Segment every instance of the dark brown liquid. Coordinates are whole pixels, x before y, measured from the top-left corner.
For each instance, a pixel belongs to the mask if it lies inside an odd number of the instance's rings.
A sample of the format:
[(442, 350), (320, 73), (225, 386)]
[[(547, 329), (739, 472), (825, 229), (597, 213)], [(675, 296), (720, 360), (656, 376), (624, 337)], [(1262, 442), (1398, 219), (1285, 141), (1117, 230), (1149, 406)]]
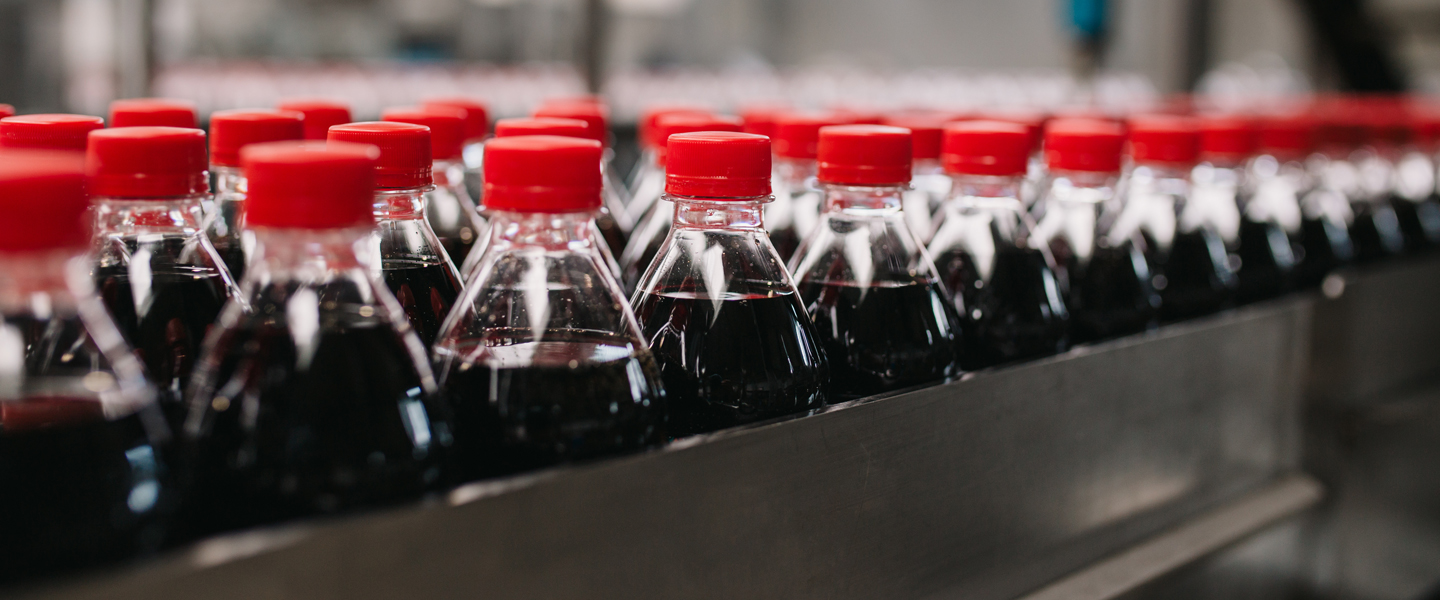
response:
[(665, 232), (650, 240), (639, 260), (632, 264), (624, 265), (622, 273), (622, 283), (626, 292), (632, 292), (638, 285), (642, 277), (654, 261), (664, 243), (668, 231), (668, 227)]
[(1303, 287), (1313, 287), (1319, 285), (1330, 272), (1354, 260), (1354, 248), (1347, 229), (1326, 219), (1308, 218), (1302, 220), (1300, 239), (1295, 254), (1299, 262), (1296, 270), (1297, 284)]
[(831, 371), (831, 394), (834, 400), (858, 398), (891, 391), (957, 376), (961, 336), (958, 317), (939, 283), (863, 287), (820, 283), (805, 283), (800, 286), (800, 296), (824, 348)]
[(1238, 255), (1241, 260), (1238, 278), (1237, 301), (1243, 304), (1279, 296), (1294, 287), (1297, 264), (1289, 238), (1284, 230), (1276, 223), (1260, 222), (1244, 219), (1240, 225)]
[(1440, 246), (1440, 198), (1433, 196), (1421, 202), (1414, 202), (1401, 198), (1391, 199), (1404, 238), (1406, 252), (1414, 254), (1428, 251)]
[(982, 280), (972, 255), (959, 249), (945, 251), (935, 257), (938, 270), (961, 320), (964, 347), (961, 364), (965, 369), (974, 369), (1055, 354), (1066, 349), (1068, 342), (1069, 317), (1055, 276), (1041, 251), (1034, 249), (1002, 246), (997, 248), (989, 281)]
[(767, 296), (735, 296), (719, 302), (678, 291), (639, 295), (634, 309), (660, 369), (670, 409), (670, 432), (676, 437), (713, 431), (742, 424), (818, 409), (825, 405), (829, 368), (813, 326), (796, 296), (783, 291)]
[(1166, 321), (1175, 321), (1213, 313), (1232, 305), (1238, 282), (1235, 273), (1229, 268), (1227, 252), (1222, 239), (1215, 232), (1205, 229), (1175, 233), (1168, 252), (1160, 252), (1154, 245), (1149, 246), (1156, 251), (1149, 254), (1150, 264), (1155, 265), (1156, 271), (1152, 276), (1161, 297), (1161, 318)]
[(617, 256), (621, 255), (627, 241), (627, 237), (621, 229), (613, 216), (607, 211), (598, 214), (596, 218), (596, 225), (602, 236), (612, 255)]
[(1349, 229), (1350, 237), (1354, 244), (1355, 258), (1358, 262), (1374, 262), (1402, 254), (1405, 248), (1406, 241), (1396, 214), (1390, 204), (1367, 203), (1351, 204), (1357, 208)]
[(427, 264), (400, 260), (385, 260), (382, 272), (383, 279), (404, 310), (411, 325), (427, 348), (432, 345), (443, 321), (460, 295), (463, 285), (448, 265), (436, 263)]
[(793, 226), (780, 228), (770, 232), (769, 236), (773, 244), (782, 260), (788, 262), (794, 254), (798, 248), (800, 241), (798, 234)]
[(544, 342), (533, 342), (529, 330), (517, 330), (511, 335), (498, 335), (485, 341), (460, 343), (453, 355), (442, 359), (442, 394), (455, 413), (458, 464), (467, 479), (523, 471), (569, 461), (619, 454), (655, 446), (666, 441), (665, 402), (658, 369), (648, 352), (638, 349), (623, 338), (586, 332), (548, 332)]
[(1088, 262), (1081, 262), (1062, 238), (1051, 248), (1058, 263), (1064, 265), (1065, 279), (1068, 283), (1067, 306), (1070, 312), (1073, 340), (1078, 343), (1089, 342), (1141, 332), (1158, 325), (1160, 298), (1154, 289), (1150, 269), (1143, 254), (1129, 241), (1118, 247), (1096, 246)]

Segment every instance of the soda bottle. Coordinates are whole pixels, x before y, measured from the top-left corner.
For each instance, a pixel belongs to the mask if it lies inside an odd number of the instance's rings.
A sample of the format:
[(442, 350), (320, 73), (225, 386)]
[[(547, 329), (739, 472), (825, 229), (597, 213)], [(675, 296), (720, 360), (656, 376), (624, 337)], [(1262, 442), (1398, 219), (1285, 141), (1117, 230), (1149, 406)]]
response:
[(1359, 165), (1363, 186), (1374, 196), (1390, 204), (1395, 214), (1405, 253), (1420, 253), (1440, 243), (1440, 203), (1433, 198), (1436, 167), (1430, 156), (1419, 148), (1417, 123), (1410, 107), (1397, 98), (1380, 98), (1372, 101), (1373, 109), (1365, 113), (1368, 159)]
[(1132, 164), (1122, 206), (1111, 233), (1117, 240), (1133, 231), (1145, 238), (1144, 252), (1152, 269), (1152, 282), (1161, 295), (1161, 319), (1172, 321), (1213, 313), (1233, 303), (1238, 280), (1229, 263), (1227, 246), (1238, 242), (1240, 215), (1234, 199), (1191, 194), (1191, 174), (1198, 161), (1200, 138), (1198, 127), (1193, 118), (1171, 115), (1134, 116), (1129, 122), (1129, 152)]
[(1424, 110), (1413, 108), (1409, 115), (1410, 136), (1411, 142), (1402, 149), (1402, 156), (1396, 165), (1396, 192), (1395, 209), (1407, 243), (1407, 251), (1414, 253), (1429, 251), (1440, 246), (1440, 197), (1437, 192), (1437, 148), (1440, 137), (1440, 119)]
[[(649, 199), (638, 195), (631, 203), (632, 208), (648, 202), (651, 208), (638, 223), (621, 255), (622, 283), (626, 290), (634, 290), (645, 271), (655, 259), (671, 228), (675, 207), (663, 194)], [(702, 115), (682, 113), (663, 116), (658, 121), (657, 150), (662, 170), (668, 155), (668, 139), (673, 135), (690, 132), (716, 131), (739, 132), (741, 127), (740, 120), (732, 117), (709, 114)]]
[(295, 112), (264, 110), (231, 110), (212, 113), (210, 121), (210, 171), (215, 191), (213, 207), (206, 219), (204, 228), (207, 236), (235, 280), (243, 278), (249, 248), (253, 248), (253, 237), (244, 231), (243, 210), (246, 193), (246, 183), (239, 165), (239, 152), (242, 147), (254, 143), (302, 139), (303, 133), (303, 116)]
[(1317, 151), (1307, 159), (1307, 168), (1315, 177), (1316, 187), (1309, 195), (1344, 197), (1350, 203), (1349, 233), (1354, 249), (1354, 259), (1359, 262), (1373, 262), (1403, 253), (1404, 241), (1397, 216), (1385, 190), (1388, 177), (1366, 176), (1361, 169), (1362, 165), (1369, 171), (1386, 168), (1364, 144), (1364, 129), (1356, 106), (1338, 100), (1322, 104), (1317, 110), (1318, 126), (1316, 132)]
[(85, 152), (89, 131), (105, 128), (102, 118), (84, 115), (58, 114), (33, 114), (0, 119), (0, 148), (25, 149), (42, 149), (62, 151)]
[(99, 293), (123, 336), (145, 364), (160, 393), (161, 405), (175, 426), (183, 416), (182, 396), (204, 339), (227, 299), (236, 294), (235, 282), (202, 229), (202, 201), (209, 197), (205, 133), (198, 129), (166, 127), (127, 127), (92, 131), (88, 139), (87, 168), (95, 218), (94, 281)]
[(380, 150), (376, 166), (373, 208), (376, 225), (369, 246), (371, 270), (394, 295), (423, 344), (428, 348), (433, 344), (443, 321), (460, 295), (463, 284), (458, 272), (426, 218), (432, 185), (431, 165), (432, 131), (421, 125), (397, 122), (363, 122), (334, 126), (330, 132), (330, 141), (373, 145)]
[(928, 248), (960, 319), (963, 345), (961, 367), (974, 369), (1059, 353), (1068, 346), (1069, 315), (1055, 273), (1055, 262), (1048, 248), (1031, 234), (1035, 227), (1020, 197), (1032, 143), (1029, 131), (1024, 125), (995, 121), (976, 120), (949, 124), (944, 131), (943, 165), (954, 181), (951, 194), (943, 206), (943, 218)]
[(820, 192), (814, 180), (817, 170), (816, 156), (820, 127), (845, 124), (836, 114), (812, 115), (791, 113), (777, 117), (773, 137), (774, 162), (773, 187), (775, 200), (765, 207), (765, 224), (782, 259), (791, 260), (803, 237), (817, 226), (822, 203)]
[[(643, 218), (655, 201), (664, 191), (665, 179), (663, 165), (660, 161), (661, 147), (664, 143), (659, 126), (659, 119), (670, 114), (709, 115), (711, 111), (702, 107), (683, 105), (660, 105), (647, 107), (642, 113), (637, 123), (637, 141), (640, 147), (641, 153), (627, 183), (631, 198), (626, 208), (627, 220), (633, 225)], [(635, 205), (635, 198), (644, 198), (645, 206)]]
[(361, 256), (375, 229), (372, 213), (378, 153), (374, 147), (340, 142), (272, 142), (243, 148), (240, 159), (249, 184), (246, 221), (257, 242), (239, 300), (230, 302), (206, 345), (194, 379), (184, 431), (190, 512), (199, 531), (214, 531), (410, 500), (444, 482), (447, 451), (453, 440), (449, 413), (437, 398), (435, 381), (420, 340), (411, 329), (400, 305)]
[(594, 140), (552, 136), (499, 137), (487, 145), (485, 193), (495, 223), (475, 277), (437, 342), (434, 354), (444, 399), (454, 409), (458, 460), (467, 478), (519, 471), (562, 462), (627, 452), (657, 445), (665, 440), (665, 403), (658, 369), (615, 278), (589, 247), (604, 245), (591, 222), (602, 203), (601, 146)]
[[(464, 178), (468, 195), (474, 200), (482, 197), (483, 144), (490, 132), (489, 107), (483, 102), (468, 97), (442, 97), (428, 99), (421, 104), (422, 108), (429, 109), (461, 110), (464, 114), (464, 142), (462, 156), (465, 171)], [(451, 256), (459, 263), (462, 259)]]
[(301, 113), (304, 117), (304, 140), (326, 140), (330, 127), (352, 122), (350, 107), (346, 103), (322, 99), (288, 99), (277, 104), (277, 110)]
[(111, 103), (109, 123), (111, 128), (146, 126), (157, 126), (187, 128), (198, 128), (198, 119), (194, 104), (188, 101), (162, 98), (117, 99)]
[(129, 350), (94, 292), (85, 251), (90, 241), (83, 159), (79, 154), (0, 149), (0, 284), (0, 459), (0, 567), (0, 584), (13, 582), (154, 550), (162, 538), (175, 497), (168, 463), (170, 431), (155, 402), (155, 388), (143, 377), (143, 367)]
[[(1255, 152), (1255, 130), (1249, 119), (1235, 116), (1213, 115), (1199, 118), (1201, 161), (1192, 171), (1191, 201), (1198, 205), (1219, 207), (1237, 207), (1238, 226), (1235, 235), (1226, 239), (1226, 245), (1233, 258), (1238, 259), (1236, 302), (1247, 303), (1278, 296), (1294, 286), (1296, 263), (1290, 237), (1299, 233), (1300, 211), (1292, 191), (1287, 198), (1255, 198), (1247, 172), (1247, 162)], [(1230, 216), (1228, 209), (1224, 211), (1227, 220)]]
[(908, 226), (901, 207), (912, 173), (912, 136), (909, 129), (874, 125), (846, 125), (821, 128), (818, 146), (818, 179), (825, 197), (825, 209), (816, 228), (801, 243), (790, 265), (803, 304), (831, 366), (831, 396), (836, 399), (858, 398), (957, 376), (961, 337), (959, 320), (927, 251)]
[(685, 436), (823, 408), (830, 371), (823, 348), (789, 275), (762, 226), (762, 204), (770, 200), (770, 142), (762, 136), (732, 132), (698, 132), (672, 135), (667, 142), (667, 200), (675, 204), (673, 228), (641, 280), (632, 302), (644, 336), (660, 367), (669, 407), (669, 430), (674, 437)]
[(1283, 226), (1290, 235), (1296, 258), (1296, 285), (1307, 287), (1318, 286), (1328, 273), (1354, 259), (1354, 250), (1348, 229), (1353, 214), (1347, 198), (1329, 187), (1317, 185), (1305, 162), (1312, 148), (1314, 124), (1309, 117), (1290, 115), (1271, 115), (1261, 119), (1257, 127), (1258, 156), (1251, 163), (1249, 171), (1253, 189), (1246, 204), (1245, 214), (1250, 220), (1273, 222)]
[(1072, 341), (1083, 343), (1140, 332), (1157, 325), (1161, 300), (1153, 285), (1151, 271), (1142, 251), (1146, 244), (1138, 229), (1117, 230), (1115, 226), (1121, 207), (1116, 192), (1124, 134), (1120, 124), (1100, 119), (1066, 118), (1049, 122), (1045, 134), (1045, 152), (1050, 181), (1035, 209), (1040, 216), (1034, 234), (1038, 242), (1047, 245), (1055, 258), (1058, 277), (1070, 315)]
[(740, 115), (743, 125), (743, 132), (769, 137), (774, 139), (777, 122), (781, 115), (788, 113), (790, 109), (782, 105), (774, 105), (758, 104), (744, 107), (740, 110)]
[(468, 193), (465, 182), (465, 166), (462, 160), (464, 145), (464, 110), (437, 107), (431, 109), (409, 108), (391, 108), (382, 113), (382, 121), (409, 123), (430, 128), (431, 155), (434, 162), (432, 170), (433, 183), (425, 194), (425, 216), (453, 264), (462, 264), (476, 241), (485, 233), (488, 225), (475, 201)]
[(945, 173), (940, 160), (942, 141), (942, 117), (922, 113), (890, 116), (885, 119), (886, 125), (904, 128), (911, 130), (913, 149), (913, 172), (910, 184), (911, 188), (903, 193), (903, 214), (911, 232), (923, 243), (928, 243), (934, 233), (935, 219), (945, 198), (949, 195), (951, 180)]
[(546, 118), (567, 118), (585, 121), (589, 126), (587, 130), (589, 137), (598, 141), (606, 148), (602, 165), (602, 174), (604, 182), (604, 210), (596, 216), (596, 224), (604, 235), (606, 242), (612, 253), (620, 253), (628, 242), (629, 233), (637, 223), (626, 214), (627, 205), (630, 201), (628, 191), (615, 180), (611, 173), (611, 164), (614, 153), (610, 148), (609, 109), (596, 97), (583, 97), (567, 100), (554, 100), (543, 103), (531, 116)]
[[(532, 135), (548, 135), (586, 139), (591, 139), (587, 133), (588, 125), (583, 121), (572, 119), (548, 118), (518, 118), (499, 120), (496, 125), (496, 138)], [(619, 281), (622, 272), (611, 250), (603, 231), (592, 220), (591, 224), (598, 239), (606, 240), (607, 243), (587, 246), (588, 251), (597, 254), (597, 259), (611, 271), (613, 276)], [(463, 278), (468, 282), (477, 268), (483, 247), (472, 251), (461, 271)], [(609, 214), (607, 209), (602, 206), (596, 213), (601, 216)], [(488, 239), (480, 241), (480, 244), (488, 243)]]

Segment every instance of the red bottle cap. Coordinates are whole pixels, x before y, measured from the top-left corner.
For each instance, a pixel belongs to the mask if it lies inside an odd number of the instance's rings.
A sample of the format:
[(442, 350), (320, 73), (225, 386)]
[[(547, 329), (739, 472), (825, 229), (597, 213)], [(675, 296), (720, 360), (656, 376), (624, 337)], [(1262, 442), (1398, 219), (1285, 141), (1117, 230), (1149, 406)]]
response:
[(743, 124), (744, 133), (750, 133), (774, 138), (775, 134), (777, 121), (781, 115), (789, 112), (789, 108), (776, 105), (755, 105), (742, 108), (740, 114)]
[(608, 111), (605, 106), (597, 101), (591, 101), (570, 99), (550, 101), (543, 104), (532, 113), (533, 117), (567, 118), (585, 121), (589, 125), (588, 132), (591, 138), (604, 144), (608, 143), (609, 130), (608, 125)]
[(1431, 107), (1422, 107), (1416, 109), (1412, 114), (1414, 130), (1417, 142), (1426, 148), (1433, 151), (1440, 143), (1440, 112)]
[(1048, 119), (1044, 113), (1023, 111), (998, 111), (985, 114), (976, 118), (1024, 125), (1030, 133), (1030, 150), (1032, 154), (1040, 150), (1043, 141), (1045, 126)]
[(422, 125), (430, 128), (431, 153), (433, 160), (456, 160), (462, 156), (465, 141), (464, 130), (464, 111), (457, 109), (448, 109), (441, 107), (429, 109), (414, 107), (385, 109), (382, 113), (382, 121), (389, 121)]
[(302, 139), (304, 134), (303, 115), (295, 112), (259, 109), (252, 110), (243, 109), (212, 112), (210, 123), (210, 161), (214, 166), (239, 167), (241, 148), (248, 144)]
[(465, 112), (464, 137), (467, 143), (482, 140), (489, 132), (489, 114), (487, 105), (477, 100), (463, 97), (446, 97), (426, 100), (421, 106), (426, 109), (437, 108), (459, 109)]
[(1133, 117), (1129, 120), (1129, 145), (1131, 158), (1139, 164), (1161, 164), (1177, 166), (1193, 166), (1198, 160), (1200, 148), (1200, 133), (1194, 118), (1174, 115), (1145, 115)]
[(16, 114), (15, 108), (11, 105), (7, 104), (0, 104), (0, 119), (7, 118)]
[(1047, 125), (1045, 136), (1045, 154), (1047, 164), (1051, 169), (1111, 173), (1120, 171), (1121, 152), (1124, 142), (1124, 129), (1114, 121), (1083, 118), (1064, 118), (1054, 120)]
[(1200, 142), (1201, 155), (1207, 158), (1232, 163), (1237, 163), (1246, 159), (1253, 154), (1255, 147), (1255, 132), (1253, 123), (1248, 119), (1236, 116), (1209, 116), (1199, 118)]
[(940, 158), (942, 146), (944, 121), (936, 117), (925, 115), (893, 115), (885, 118), (885, 125), (910, 129), (912, 136), (912, 155), (914, 160), (931, 160)]
[(910, 183), (912, 175), (912, 136), (908, 129), (877, 125), (840, 125), (820, 128), (817, 154), (819, 182), (846, 185), (901, 185)]
[(776, 121), (773, 149), (777, 156), (794, 159), (815, 159), (817, 155), (820, 128), (827, 126), (846, 124), (834, 114), (812, 115), (791, 113), (779, 116)]
[(705, 131), (676, 134), (669, 138), (667, 148), (666, 193), (678, 196), (712, 198), (751, 198), (771, 194), (771, 144), (768, 138), (760, 135), (734, 132)]
[(665, 164), (667, 160), (667, 149), (669, 137), (676, 134), (709, 131), (740, 132), (742, 128), (742, 122), (735, 117), (711, 114), (700, 114), (676, 113), (663, 116), (658, 120), (656, 128), (658, 132), (656, 139), (658, 143), (656, 147), (660, 164)]
[(86, 159), (90, 190), (93, 196), (135, 199), (154, 199), (192, 195), (208, 192), (206, 139), (204, 131), (191, 128), (163, 127), (126, 127), (97, 130), (89, 134)]
[(702, 107), (683, 105), (661, 105), (648, 107), (643, 111), (637, 125), (637, 137), (643, 148), (653, 149), (663, 145), (663, 139), (660, 139), (660, 133), (658, 122), (662, 117), (673, 114), (709, 115), (711, 111)]
[(294, 229), (336, 229), (373, 226), (374, 173), (379, 151), (373, 146), (340, 142), (288, 141), (253, 144), (241, 150), (241, 161), (248, 183), (246, 206), (246, 226)]
[(89, 199), (86, 193), (84, 158), (73, 152), (36, 150), (0, 149), (0, 210), (5, 216), (0, 222), (0, 252), (25, 252), (56, 249), (84, 249), (91, 241), (88, 215)]
[(432, 185), (432, 131), (423, 125), (399, 122), (361, 122), (333, 126), (329, 132), (329, 141), (372, 145), (380, 150), (375, 166), (374, 182), (377, 189), (414, 189)]
[(280, 102), (276, 107), (280, 110), (298, 112), (304, 115), (304, 126), (305, 130), (304, 139), (311, 140), (327, 140), (328, 131), (330, 127), (351, 122), (352, 118), (349, 106), (345, 103), (320, 99), (292, 99)]
[(484, 169), (484, 203), (488, 209), (525, 212), (554, 213), (592, 211), (601, 208), (601, 161), (603, 146), (596, 140), (554, 136), (518, 136), (494, 139), (486, 143)]
[(1014, 176), (1026, 174), (1031, 146), (1030, 132), (1024, 125), (999, 121), (975, 120), (954, 122), (945, 126), (942, 158), (945, 170), (949, 173), (998, 176)]
[(514, 118), (497, 120), (495, 127), (495, 137), (514, 137), (524, 135), (551, 135), (565, 137), (574, 137), (586, 139), (591, 139), (588, 130), (589, 126), (586, 122), (576, 119), (532, 117), (528, 118)]
[(83, 152), (86, 148), (88, 135), (91, 131), (104, 128), (103, 119), (94, 116), (66, 114), (33, 114), (0, 119), (0, 147), (63, 150)]
[(198, 128), (198, 123), (195, 105), (187, 101), (161, 98), (139, 98), (113, 101), (110, 106), (110, 128), (146, 126), (156, 126), (190, 128)]
[(1272, 155), (1282, 159), (1300, 159), (1313, 148), (1314, 120), (1304, 116), (1291, 115), (1289, 116), (1272, 116), (1261, 119), (1256, 126), (1256, 139), (1258, 152)]

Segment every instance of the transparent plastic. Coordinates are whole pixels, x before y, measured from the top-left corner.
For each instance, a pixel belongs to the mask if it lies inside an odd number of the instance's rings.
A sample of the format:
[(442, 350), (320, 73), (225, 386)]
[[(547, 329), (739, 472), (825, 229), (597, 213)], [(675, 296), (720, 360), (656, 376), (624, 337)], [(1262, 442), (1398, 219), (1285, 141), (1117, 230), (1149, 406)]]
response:
[(620, 281), (626, 291), (636, 290), (642, 276), (659, 253), (671, 229), (675, 212), (675, 205), (668, 198), (662, 197), (653, 204), (652, 209), (632, 232), (619, 262), (621, 269)]
[(930, 243), (929, 252), (959, 316), (964, 350), (961, 354), (961, 367), (973, 369), (1064, 352), (1068, 344), (1069, 316), (1055, 272), (1055, 261), (1048, 248), (1031, 234), (1035, 226), (1019, 197), (1023, 183), (1020, 177), (956, 175), (950, 197), (943, 206), (939, 226)]
[(446, 322), (433, 351), (444, 397), (455, 412), (458, 461), (467, 479), (514, 472), (566, 461), (639, 450), (665, 441), (665, 401), (658, 369), (616, 280), (593, 247), (605, 245), (592, 226), (592, 213), (528, 213), (496, 211), (489, 243), (460, 305)]
[(602, 157), (602, 208), (596, 215), (596, 226), (602, 234), (608, 248), (613, 253), (618, 253), (623, 250), (629, 234), (633, 230), (635, 223), (627, 211), (630, 202), (629, 189), (620, 184), (613, 174), (611, 166), (614, 155), (613, 150), (607, 148)]
[(236, 283), (201, 228), (201, 196), (154, 200), (96, 199), (93, 210), (96, 220), (93, 276), (99, 293), (122, 335), (145, 365), (150, 378), (158, 387), (161, 405), (174, 428), (178, 426), (185, 412), (182, 398), (205, 337), (227, 300), (237, 295)]
[(1390, 167), (1369, 148), (1363, 148), (1347, 155), (1314, 154), (1307, 162), (1307, 167), (1315, 177), (1316, 187), (1310, 195), (1326, 195), (1346, 198), (1349, 203), (1348, 233), (1354, 250), (1354, 260), (1361, 262), (1377, 261), (1403, 253), (1404, 237), (1393, 207), (1389, 201)]
[[(1317, 285), (1333, 270), (1354, 260), (1354, 246), (1348, 229), (1354, 215), (1347, 197), (1341, 190), (1345, 187), (1347, 169), (1335, 168), (1328, 184), (1323, 184), (1307, 163), (1296, 160), (1283, 160), (1265, 154), (1252, 162), (1251, 171), (1256, 180), (1256, 192), (1245, 212), (1249, 214), (1254, 203), (1263, 200), (1268, 206), (1289, 208), (1287, 198), (1292, 194), (1299, 198), (1300, 216), (1298, 242), (1293, 243), (1297, 260), (1297, 285), (1309, 287)], [(1326, 161), (1323, 157), (1316, 156), (1313, 161)], [(1260, 197), (1261, 193), (1269, 194), (1265, 199)]]
[(1405, 240), (1407, 253), (1418, 253), (1431, 250), (1440, 245), (1440, 199), (1436, 192), (1436, 174), (1437, 164), (1431, 155), (1412, 147), (1401, 150), (1395, 161), (1394, 177), (1395, 181), (1392, 203)]
[(1169, 322), (1213, 313), (1233, 304), (1238, 280), (1228, 258), (1227, 243), (1238, 239), (1239, 217), (1238, 208), (1232, 199), (1218, 199), (1211, 195), (1192, 196), (1191, 169), (1157, 165), (1141, 164), (1132, 169), (1113, 232), (1117, 239), (1135, 231), (1145, 238), (1144, 252), (1152, 271), (1152, 282), (1162, 298), (1161, 317)]
[(427, 348), (435, 341), (441, 325), (464, 288), (458, 271), (447, 255), (441, 241), (425, 219), (428, 213), (427, 201), (432, 195), (421, 188), (377, 191), (374, 207), (376, 226), (369, 252), (379, 259), (369, 261), (373, 273), (384, 282), (402, 307), (411, 325)]
[(103, 305), (95, 295), (88, 261), (67, 250), (0, 255), (0, 491), (0, 583), (8, 583), (155, 550), (162, 540), (175, 493), (168, 467), (170, 431), (155, 401), (155, 388), (143, 377), (143, 367), (130, 352)]
[(738, 200), (668, 197), (677, 206), (672, 229), (644, 276), (632, 300), (644, 336), (660, 368), (670, 409), (669, 431), (677, 437), (823, 408), (830, 371), (824, 351), (788, 272), (762, 226), (762, 207), (770, 196)]
[(665, 184), (665, 170), (659, 161), (658, 151), (647, 149), (642, 155), (629, 187), (631, 193), (625, 208), (626, 219), (632, 224), (630, 234), (635, 236), (635, 229), (641, 227), (648, 216), (664, 194)]
[[(1070, 314), (1072, 341), (1081, 343), (1140, 332), (1157, 325), (1161, 300), (1153, 285), (1151, 271), (1142, 250), (1147, 246), (1139, 228), (1117, 229), (1115, 225), (1122, 210), (1116, 194), (1116, 178), (1112, 174), (1075, 171), (1053, 171), (1045, 196), (1036, 204), (1036, 212), (1041, 215), (1034, 231), (1036, 242), (1049, 248), (1056, 262), (1056, 273)], [(1156, 211), (1157, 217), (1167, 213)]]
[[(460, 270), (464, 282), (468, 283), (472, 281), (479, 269), (484, 252), (492, 237), (487, 230), (487, 235), (472, 250)], [(608, 267), (612, 275), (617, 281), (621, 280), (623, 270), (612, 252), (608, 243), (602, 243), (587, 246), (587, 251), (591, 253), (598, 262)], [(602, 216), (601, 212), (592, 213), (588, 226), (595, 238), (604, 241), (606, 237), (599, 227), (598, 222)]]
[(1191, 205), (1213, 207), (1216, 214), (1223, 214), (1225, 225), (1236, 221), (1233, 231), (1222, 232), (1237, 277), (1236, 302), (1247, 303), (1278, 296), (1294, 287), (1297, 263), (1290, 237), (1299, 233), (1300, 211), (1293, 192), (1286, 193), (1284, 189), (1275, 188), (1269, 197), (1257, 197), (1249, 180), (1249, 174), (1246, 164), (1226, 161), (1212, 161), (1199, 164), (1192, 171)]
[(815, 160), (781, 158), (777, 157), (775, 161), (775, 176), (771, 185), (776, 199), (765, 208), (765, 225), (776, 248), (782, 258), (788, 261), (793, 257), (803, 237), (813, 231), (819, 220), (823, 196), (816, 179), (818, 166)]
[(410, 500), (445, 482), (445, 461), (453, 440), (450, 413), (438, 399), (436, 383), (420, 340), (413, 332), (402, 308), (361, 257), (374, 240), (370, 228), (316, 231), (256, 228), (256, 252), (242, 286), (242, 302), (229, 302), (210, 337), (195, 373), (184, 431), (192, 508), (200, 531), (214, 531)]
[(434, 186), (425, 193), (424, 215), (433, 233), (444, 247), (446, 254), (454, 265), (462, 264), (474, 245), (486, 232), (487, 225), (465, 183), (468, 167), (461, 161), (436, 161), (433, 166)]
[(945, 173), (938, 159), (921, 159), (914, 162), (911, 188), (905, 191), (903, 203), (903, 214), (912, 233), (924, 244), (930, 241), (937, 226), (937, 221), (943, 213), (941, 209), (944, 200), (949, 196), (952, 184), (951, 178)]
[[(462, 150), (463, 179), (468, 196), (473, 200), (483, 198), (483, 180), (484, 140), (472, 140), (465, 143)], [(464, 257), (451, 257), (456, 261), (463, 261)], [(478, 235), (483, 235), (483, 232), (477, 232)]]
[(254, 242), (253, 235), (244, 229), (244, 203), (247, 193), (245, 177), (241, 169), (233, 167), (211, 166), (211, 172), (215, 192), (211, 205), (205, 214), (204, 232), (235, 281), (242, 280), (248, 258), (253, 251)]
[(832, 397), (837, 400), (863, 397), (958, 376), (962, 336), (959, 319), (930, 256), (906, 223), (901, 200), (909, 186), (825, 186), (826, 207), (816, 228), (801, 243), (790, 265), (800, 296), (830, 362)]

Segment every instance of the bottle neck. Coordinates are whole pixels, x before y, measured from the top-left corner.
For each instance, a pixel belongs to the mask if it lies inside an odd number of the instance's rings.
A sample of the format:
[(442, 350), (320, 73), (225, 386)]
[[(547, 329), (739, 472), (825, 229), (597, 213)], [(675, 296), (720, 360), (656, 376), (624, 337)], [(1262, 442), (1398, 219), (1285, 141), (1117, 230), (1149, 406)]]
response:
[(435, 160), (432, 167), (432, 172), (433, 184), (439, 187), (463, 185), (465, 173), (465, 164), (459, 159)]
[(913, 161), (912, 172), (914, 176), (921, 176), (942, 175), (944, 172), (942, 162), (937, 158), (918, 158)]
[(358, 246), (369, 239), (372, 229), (367, 227), (356, 228), (317, 230), (258, 227), (252, 229), (256, 239), (256, 246), (245, 275), (246, 280), (302, 279), (314, 281), (333, 279), (348, 271), (367, 270), (358, 250)]
[(189, 196), (147, 199), (96, 198), (93, 208), (97, 235), (137, 233), (188, 233), (198, 230), (203, 211), (202, 201), (207, 195), (193, 195)]
[(901, 184), (881, 186), (861, 186), (830, 184), (824, 184), (825, 200), (824, 212), (841, 212), (858, 215), (884, 216), (893, 213), (898, 214), (901, 208), (904, 193), (910, 186)]
[(73, 314), (76, 306), (75, 296), (66, 283), (67, 264), (79, 254), (74, 249), (60, 249), (12, 253), (0, 253), (0, 314), (9, 317), (25, 315), (41, 318)]
[(238, 167), (211, 165), (210, 170), (214, 183), (214, 192), (217, 196), (222, 195), (234, 196), (238, 194), (241, 198), (230, 198), (234, 200), (242, 199), (247, 192), (246, 179), (242, 169)]
[(1133, 175), (1155, 179), (1183, 179), (1187, 181), (1190, 177), (1193, 166), (1173, 163), (1137, 163), (1134, 168)]
[(594, 243), (591, 223), (594, 217), (592, 212), (541, 213), (505, 211), (494, 211), (492, 215), (490, 245), (489, 251), (516, 250), (530, 248), (546, 251), (564, 251), (587, 252)]
[(673, 227), (695, 229), (757, 230), (763, 229), (763, 205), (773, 200), (773, 196), (763, 196), (740, 198), (705, 198), (681, 196), (666, 194), (664, 198), (674, 203)]
[(424, 187), (404, 189), (377, 189), (372, 210), (377, 221), (396, 220), (415, 220), (424, 218), (425, 202), (424, 193), (431, 188)]
[(808, 181), (816, 176), (818, 172), (818, 162), (814, 159), (808, 159), (781, 157), (775, 157), (775, 167), (781, 180), (786, 183), (789, 187), (793, 188), (803, 185)]
[(957, 174), (952, 177), (953, 184), (950, 198), (1000, 198), (1019, 199), (1024, 175), (1008, 176), (1000, 176), (965, 174)]

